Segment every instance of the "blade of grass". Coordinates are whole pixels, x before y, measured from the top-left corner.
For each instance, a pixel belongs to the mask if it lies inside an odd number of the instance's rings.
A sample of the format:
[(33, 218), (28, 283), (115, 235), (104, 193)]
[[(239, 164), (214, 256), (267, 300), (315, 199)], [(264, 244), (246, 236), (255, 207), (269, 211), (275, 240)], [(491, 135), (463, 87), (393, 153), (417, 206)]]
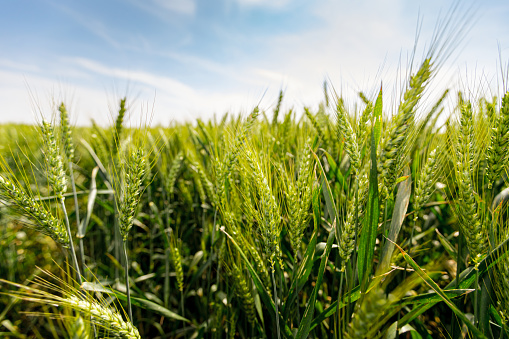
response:
[(374, 117), (374, 139), (375, 149), (378, 145), (381, 137), (382, 121), (383, 100), (382, 99), (382, 86), (381, 84), (380, 90), (375, 103), (373, 115)]
[(302, 339), (307, 338), (311, 329), (311, 325), (313, 318), (315, 307), (316, 300), (318, 292), (321, 288), (328, 258), (331, 250), (334, 239), (335, 230), (335, 224), (330, 231), (328, 238), (326, 247), (324, 252), (322, 255), (316, 283), (309, 300), (301, 323), (299, 326), (297, 334), (295, 337), (297, 339)]
[(415, 271), (428, 286), (436, 292), (445, 303), (456, 315), (460, 320), (464, 322), (467, 326), (477, 338), (487, 338), (483, 333), (472, 324), (465, 314), (458, 309), (457, 307), (444, 292), (421, 268), (402, 248), (397, 245), (398, 244), (393, 243), (401, 252), (405, 260)]
[[(276, 309), (273, 301), (271, 297), (267, 292), (261, 280), (245, 254), (241, 248), (231, 235), (228, 234), (224, 229), (225, 228), (220, 228), (220, 231), (224, 233), (235, 247), (241, 256), (244, 261), (254, 283), (260, 297), (263, 303), (264, 303), (268, 310), (272, 319), (275, 319), (276, 313)], [(282, 333), (287, 337), (291, 339), (292, 335), (290, 328), (286, 324), (283, 318), (281, 321), (284, 326)]]
[(376, 154), (375, 137), (374, 132), (372, 132), (371, 141), (371, 165), (369, 182), (368, 201), (366, 209), (366, 215), (363, 227), (359, 241), (357, 264), (359, 280), (361, 283), (361, 289), (362, 293), (365, 293), (369, 284), (369, 277), (372, 269), (376, 240), (379, 216), (378, 177)]
[[(389, 232), (388, 239), (395, 242), (399, 234), (409, 203), (411, 192), (411, 180), (409, 179), (399, 184), (390, 227)], [(386, 242), (381, 255), (380, 264), (379, 264), (375, 275), (379, 276), (385, 273), (389, 270), (392, 254), (394, 250), (394, 246), (392, 242)]]
[[(143, 309), (155, 312), (168, 318), (180, 321), (187, 322), (191, 321), (177, 314), (158, 304), (148, 300), (136, 297), (131, 297), (132, 304)], [(111, 289), (105, 287), (99, 284), (95, 283), (88, 282), (84, 282), (82, 285), (83, 290), (105, 293), (112, 295), (121, 300), (127, 301), (127, 297), (124, 293)]]

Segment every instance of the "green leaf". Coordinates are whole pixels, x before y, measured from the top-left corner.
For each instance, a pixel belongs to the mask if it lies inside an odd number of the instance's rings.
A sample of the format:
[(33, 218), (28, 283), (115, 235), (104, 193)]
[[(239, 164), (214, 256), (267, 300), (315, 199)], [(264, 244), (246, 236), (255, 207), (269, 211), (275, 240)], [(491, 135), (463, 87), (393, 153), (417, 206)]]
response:
[(368, 202), (366, 208), (366, 215), (364, 219), (364, 223), (359, 242), (358, 258), (357, 263), (359, 279), (361, 283), (361, 291), (365, 293), (369, 283), (369, 277), (372, 268), (377, 232), (379, 212), (378, 182), (377, 177), (378, 173), (377, 168), (375, 139), (374, 132), (371, 133), (371, 165), (369, 183)]
[[(180, 321), (189, 322), (189, 320), (175, 313), (160, 305), (148, 300), (130, 296), (132, 304), (143, 309), (155, 312), (168, 318)], [(108, 288), (96, 283), (84, 282), (80, 287), (84, 290), (105, 293), (113, 295), (117, 298), (121, 300), (126, 301), (127, 297), (124, 293)]]
[(113, 188), (110, 183), (109, 177), (106, 169), (93, 149), (86, 140), (82, 139), (80, 141), (90, 154), (95, 162), (97, 167), (99, 167), (99, 172), (105, 183), (110, 190), (114, 189)]
[(399, 184), (390, 227), (388, 239), (392, 241), (385, 242), (380, 261), (380, 263), (377, 269), (376, 276), (380, 276), (388, 271), (394, 248), (393, 242), (395, 242), (399, 234), (409, 203), (411, 192), (411, 180), (407, 180)]
[(307, 247), (306, 252), (296, 273), (296, 276), (292, 278), (291, 286), (289, 291), (289, 295), (286, 301), (283, 306), (282, 313), (284, 319), (288, 319), (289, 314), (291, 307), (295, 305), (295, 301), (298, 297), (298, 293), (302, 288), (307, 281), (310, 274), (312, 270), (313, 265), (316, 245), (317, 239), (317, 230), (316, 227), (311, 239)]
[(447, 238), (445, 238), (437, 229), (435, 230), (438, 236), (440, 242), (449, 255), (450, 256), (453, 258), (457, 258), (457, 251), (455, 247), (451, 244)]
[[(310, 330), (314, 329), (314, 328), (322, 323), (326, 319), (332, 315), (336, 313), (337, 310), (347, 306), (348, 303), (341, 301), (339, 307), (337, 306), (338, 302), (336, 299), (329, 307), (322, 312), (312, 321)], [(360, 290), (360, 286), (357, 286), (348, 293), (341, 299), (345, 300), (349, 300), (351, 304), (352, 303), (358, 300), (361, 295)]]
[(330, 216), (331, 216), (333, 224), (338, 217), (338, 214), (333, 196), (332, 191), (328, 182), (324, 171), (322, 166), (320, 162), (318, 162), (319, 166), (319, 168), (322, 172), (322, 189), (326, 204), (327, 211)]
[(375, 103), (373, 116), (374, 118), (374, 133), (375, 149), (378, 145), (381, 137), (382, 121), (382, 111), (383, 107), (382, 94), (382, 85), (381, 85), (379, 93)]
[(87, 203), (87, 212), (84, 219), (82, 221), (79, 226), (77, 234), (77, 238), (84, 238), (90, 219), (91, 215), (92, 215), (97, 195), (97, 190), (96, 177), (100, 168), (97, 165), (92, 171), (91, 177), (91, 181), (90, 190)]
[[(507, 245), (509, 242), (509, 238), (508, 238), (498, 246), (479, 262), (478, 267), (479, 276), (480, 278), (500, 260), (504, 258), (508, 255), (507, 249)], [(445, 291), (455, 288), (462, 289), (467, 289), (476, 281), (476, 271), (474, 267), (468, 267), (458, 276), (445, 287)], [(431, 302), (417, 306), (410, 312), (400, 319), (400, 325), (403, 326), (413, 321), (417, 317), (435, 305), (438, 302)], [(456, 279), (459, 279), (459, 285), (457, 286)]]
[(471, 323), (464, 313), (460, 311), (457, 307), (448, 297), (440, 287), (430, 278), (410, 256), (400, 247), (396, 244), (393, 244), (399, 249), (407, 263), (408, 263), (428, 286), (435, 291), (446, 304), (456, 315), (460, 320), (464, 322), (467, 326), (477, 338), (487, 338), (484, 334)]
[(392, 324), (391, 325), (388, 329), (384, 337), (384, 339), (395, 339), (398, 333), (397, 331), (398, 327), (398, 323), (397, 321)]
[[(275, 305), (272, 299), (269, 295), (261, 280), (245, 254), (241, 248), (233, 238), (233, 237), (226, 232), (223, 228), (219, 229), (224, 233), (235, 247), (241, 256), (244, 261), (254, 283), (259, 295), (261, 300), (268, 310), (272, 319), (275, 319), (276, 313)], [(283, 333), (286, 337), (291, 338), (292, 334), (290, 329), (279, 314), (281, 324), (284, 324), (284, 329)]]
[(505, 335), (509, 337), (509, 329), (506, 325), (502, 319), (500, 315), (493, 305), (490, 305), (490, 309), (489, 311), (490, 315), (493, 317), (495, 323), (497, 324), (501, 331), (502, 331), (506, 334)]
[[(335, 224), (338, 219), (339, 221), (339, 216), (334, 199), (331, 188), (328, 181), (327, 182), (327, 177), (324, 170), (322, 165), (317, 155), (313, 153), (314, 156), (318, 165), (318, 169), (320, 170), (322, 185), (322, 190), (326, 204), (327, 212), (331, 216), (332, 220), (332, 224)], [(339, 241), (340, 232), (339, 227), (334, 227), (336, 235), (337, 241)]]
[(330, 167), (330, 169), (329, 173), (331, 173), (335, 178), (337, 182), (338, 182), (345, 192), (348, 190), (348, 186), (347, 182), (340, 169), (337, 165), (333, 158), (328, 152), (324, 151), (324, 153), (327, 157), (327, 161)]
[[(425, 293), (415, 296), (408, 297), (401, 300), (400, 304), (401, 306), (405, 305), (414, 304), (430, 303), (432, 302), (434, 303), (442, 301), (441, 297), (435, 292), (431, 292), (429, 293)], [(454, 298), (465, 295), (476, 290), (474, 289), (453, 289), (449, 290), (442, 290), (448, 298)]]
[(395, 185), (396, 185), (402, 182), (407, 180), (410, 176), (411, 175), (406, 175), (398, 178), (397, 179), (395, 183)]
[(334, 239), (334, 234), (335, 224), (330, 231), (327, 242), (326, 248), (321, 258), (320, 266), (316, 283), (306, 307), (303, 319), (299, 325), (298, 331), (295, 337), (297, 339), (303, 339), (308, 337), (310, 330), (311, 325), (313, 318), (316, 300), (317, 296), (322, 284), (327, 262), (332, 246)]

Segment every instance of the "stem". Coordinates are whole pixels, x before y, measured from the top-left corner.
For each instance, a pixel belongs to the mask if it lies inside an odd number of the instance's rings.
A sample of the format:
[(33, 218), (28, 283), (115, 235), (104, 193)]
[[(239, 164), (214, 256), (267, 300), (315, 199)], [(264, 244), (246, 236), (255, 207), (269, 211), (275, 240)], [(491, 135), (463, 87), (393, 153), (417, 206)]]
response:
[[(185, 317), (184, 299), (184, 292), (185, 291), (181, 290), (181, 303), (182, 317)], [(183, 323), (184, 329), (185, 327), (185, 323)]]
[[(210, 263), (210, 267), (207, 268), (207, 283), (206, 306), (207, 312), (209, 309), (209, 299), (211, 284), (211, 278), (212, 264), (214, 247), (215, 235), (216, 220), (217, 214), (217, 207), (215, 210), (212, 231), (212, 235), (210, 252), (208, 260)], [(209, 329), (210, 323), (210, 317), (207, 317), (207, 329)]]
[(272, 280), (274, 288), (274, 297), (275, 307), (276, 327), (277, 335), (278, 339), (281, 339), (280, 330), (279, 317), (278, 306), (278, 302), (277, 289), (275, 280), (274, 276), (274, 272), (275, 268), (272, 268), (271, 272), (272, 274)]
[[(409, 241), (409, 248), (412, 248), (413, 244), (413, 236), (416, 225), (417, 219), (418, 219), (417, 214), (414, 218), (414, 221), (413, 226), (411, 230)], [(404, 282), (406, 280), (407, 274), (408, 263), (405, 263), (403, 279)], [(399, 321), (401, 316), (401, 312), (398, 312), (398, 316), (397, 320)], [(418, 211), (414, 211), (415, 214)]]
[(76, 272), (78, 282), (80, 286), (82, 285), (82, 281), (81, 274), (76, 255), (72, 238), (69, 221), (66, 208), (65, 206), (65, 202), (64, 197), (58, 200), (60, 200), (61, 205), (65, 218), (66, 230), (68, 235), (70, 247), (71, 255), (73, 260), (73, 264)]
[[(459, 230), (458, 239), (458, 249), (456, 261), (457, 261), (456, 274), (456, 289), (460, 288), (459, 287), (459, 276), (462, 269), (461, 260), (462, 253), (463, 249), (463, 239), (462, 235), (461, 230)], [(452, 339), (456, 339), (461, 333), (460, 325), (453, 317), (451, 326), (452, 328), (451, 332), (451, 337)], [(462, 310), (461, 301), (457, 299), (454, 302), (459, 309)]]
[[(80, 224), (80, 221), (79, 209), (77, 193), (75, 183), (73, 171), (73, 165), (71, 161), (69, 161), (69, 167), (71, 182), (72, 191), (74, 199), (75, 209), (76, 224), (79, 230)], [(81, 264), (80, 269), (81, 267), (81, 271), (85, 272), (84, 266), (85, 264), (84, 245), (83, 238), (79, 231), (77, 236), (79, 240), (79, 251)]]
[(490, 333), (490, 326), (489, 321), (490, 317), (490, 313), (489, 311), (491, 303), (491, 296), (493, 288), (492, 287), (492, 278), (491, 271), (488, 271), (482, 279), (481, 286), (480, 314), (479, 323), (479, 328), (488, 338)]
[[(298, 280), (296, 280), (296, 292), (297, 296), (295, 299), (297, 314), (297, 320), (296, 318), (297, 324), (300, 324), (300, 316), (299, 305), (298, 292), (299, 294), (298, 287)], [(294, 258), (293, 262), (292, 277), (292, 281), (296, 279), (298, 279), (297, 274), (297, 258), (298, 252), (296, 252)]]
[(478, 298), (480, 293), (479, 286), (479, 272), (477, 268), (475, 268), (476, 272), (476, 283), (475, 288), (476, 290), (474, 296), (474, 326), (478, 327), (479, 315)]
[[(118, 221), (116, 217), (114, 220), (114, 244), (115, 258), (120, 258), (121, 256), (121, 251), (120, 247), (121, 239)], [(119, 281), (119, 270), (116, 264), (115, 267), (115, 282), (118, 283)], [(118, 216), (118, 208), (116, 202), (114, 205), (115, 213), (114, 215)]]
[(165, 268), (164, 289), (164, 304), (167, 309), (169, 305), (169, 300), (170, 288), (169, 279), (170, 261), (170, 257), (171, 253), (169, 248), (168, 248), (164, 251), (166, 252), (165, 259)]
[(129, 275), (128, 271), (129, 263), (127, 253), (127, 240), (123, 242), (123, 247), (125, 258), (125, 271), (126, 289), (128, 308), (128, 313), (130, 322), (133, 323), (132, 310), (130, 292)]
[(341, 317), (340, 314), (341, 311), (339, 306), (342, 299), (342, 293), (343, 285), (343, 281), (346, 280), (346, 272), (342, 273), (340, 273), (340, 283), (338, 293), (338, 299), (336, 311), (337, 317), (337, 334), (339, 335), (341, 331), (340, 328), (341, 325), (340, 320)]

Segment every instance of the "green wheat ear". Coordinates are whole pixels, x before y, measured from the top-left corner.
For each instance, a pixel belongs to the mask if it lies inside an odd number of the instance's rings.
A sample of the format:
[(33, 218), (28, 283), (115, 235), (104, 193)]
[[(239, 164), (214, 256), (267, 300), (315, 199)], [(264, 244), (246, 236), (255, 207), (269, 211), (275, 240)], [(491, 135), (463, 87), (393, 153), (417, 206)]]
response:
[(31, 196), (16, 183), (4, 177), (0, 176), (0, 197), (8, 199), (13, 201), (19, 211), (30, 219), (33, 224), (32, 227), (42, 233), (51, 237), (52, 239), (66, 247), (69, 245), (69, 238), (64, 225), (60, 220), (56, 218), (47, 210), (45, 206)]
[(73, 162), (75, 154), (74, 151), (74, 146), (72, 138), (72, 132), (69, 121), (69, 116), (66, 108), (63, 102), (59, 107), (60, 115), (60, 123), (62, 138), (62, 143), (63, 141), (65, 155), (66, 155), (69, 162)]
[(494, 181), (500, 177), (504, 169), (508, 159), (508, 154), (507, 149), (509, 145), (509, 91), (503, 97), (499, 115), (495, 117), (493, 124), (490, 145), (487, 154), (487, 174), (488, 188), (492, 188)]
[(171, 253), (170, 259), (175, 271), (176, 276), (177, 280), (177, 286), (179, 290), (179, 291), (183, 292), (184, 282), (184, 276), (182, 264), (182, 259), (177, 240), (172, 236), (172, 240), (170, 243), (170, 255)]
[(123, 181), (121, 185), (121, 194), (119, 208), (119, 227), (124, 241), (127, 241), (128, 233), (132, 226), (138, 204), (140, 200), (142, 182), (146, 167), (146, 158), (142, 149), (138, 148), (130, 152), (124, 164), (123, 175)]
[(409, 87), (404, 94), (403, 100), (399, 106), (397, 115), (395, 116), (393, 125), (386, 140), (385, 140), (380, 154), (379, 171), (381, 175), (381, 181), (383, 184), (381, 193), (384, 198), (388, 196), (393, 189), (396, 181), (396, 177), (400, 165), (398, 161), (402, 156), (402, 152), (403, 146), (407, 137), (409, 127), (415, 113), (415, 108), (422, 95), (426, 85), (432, 74), (432, 63), (428, 57), (422, 64), (416, 74), (411, 77), (409, 83)]
[(246, 150), (246, 160), (253, 177), (253, 183), (259, 196), (260, 204), (257, 215), (258, 221), (258, 228), (264, 247), (265, 253), (269, 258), (272, 270), (274, 270), (274, 265), (276, 261), (280, 261), (281, 257), (280, 237), (281, 233), (281, 228), (279, 208), (268, 182), (267, 177), (261, 167), (259, 162), (251, 152), (250, 150)]
[(47, 165), (48, 181), (58, 199), (64, 199), (64, 194), (67, 190), (67, 181), (64, 169), (62, 158), (60, 154), (60, 150), (57, 144), (54, 128), (52, 124), (46, 121), (43, 121), (41, 127), (44, 143), (44, 153)]
[(413, 198), (414, 198), (413, 206), (414, 210), (414, 220), (417, 220), (424, 205), (429, 199), (433, 192), (433, 188), (435, 183), (434, 179), (438, 170), (437, 161), (437, 147), (431, 151), (424, 167), (422, 173), (417, 182)]
[(111, 148), (113, 152), (115, 155), (120, 148), (120, 142), (122, 138), (123, 124), (124, 119), (126, 111), (127, 111), (126, 106), (126, 99), (125, 97), (120, 100), (120, 106), (119, 111), (117, 116), (113, 133), (112, 147)]
[[(313, 168), (314, 162), (311, 151), (311, 141), (309, 138), (305, 144), (303, 149), (301, 152), (301, 157), (299, 167), (299, 174), (296, 184), (291, 181), (288, 185), (287, 201), (288, 209), (288, 233), (292, 249), (296, 254), (300, 247), (301, 242), (309, 217), (309, 209), (312, 197), (313, 181)], [(292, 172), (289, 176), (293, 176)]]
[(344, 106), (342, 99), (338, 100), (336, 113), (338, 130), (337, 132), (338, 138), (343, 139), (345, 144), (345, 149), (350, 159), (352, 171), (352, 174), (358, 173), (360, 166), (360, 152), (356, 134), (355, 134), (349, 120), (349, 118)]
[(472, 174), (474, 170), (475, 143), (474, 136), (474, 124), (473, 119), (472, 106), (470, 102), (464, 101), (460, 93), (459, 98), (460, 120), (460, 131), (456, 148), (457, 161), (455, 167), (458, 187), (456, 209), (460, 223), (459, 224), (464, 235), (467, 241), (467, 245), (470, 252), (471, 257), (474, 262), (478, 260), (481, 254), (485, 251), (486, 237), (485, 227), (481, 212), (475, 198), (478, 193), (475, 190)]

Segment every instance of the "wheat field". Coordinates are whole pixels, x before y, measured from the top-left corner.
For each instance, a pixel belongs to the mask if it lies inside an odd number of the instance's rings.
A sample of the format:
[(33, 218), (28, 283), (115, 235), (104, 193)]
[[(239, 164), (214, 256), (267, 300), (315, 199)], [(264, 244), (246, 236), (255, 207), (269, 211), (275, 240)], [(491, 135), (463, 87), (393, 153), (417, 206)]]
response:
[(73, 127), (66, 103), (59, 103), (38, 125), (0, 125), (0, 338), (481, 338), (509, 338), (509, 290), (507, 165), (509, 158), (509, 91), (492, 96), (446, 90), (434, 99), (428, 95), (441, 60), (433, 48), (408, 74), (396, 105), (384, 104), (385, 87), (370, 95), (360, 91), (357, 98), (344, 98), (326, 82), (319, 109), (283, 110), (284, 91), (269, 112), (256, 107), (247, 115), (226, 114), (217, 119), (155, 127), (127, 128), (130, 98), (120, 98), (113, 126)]

